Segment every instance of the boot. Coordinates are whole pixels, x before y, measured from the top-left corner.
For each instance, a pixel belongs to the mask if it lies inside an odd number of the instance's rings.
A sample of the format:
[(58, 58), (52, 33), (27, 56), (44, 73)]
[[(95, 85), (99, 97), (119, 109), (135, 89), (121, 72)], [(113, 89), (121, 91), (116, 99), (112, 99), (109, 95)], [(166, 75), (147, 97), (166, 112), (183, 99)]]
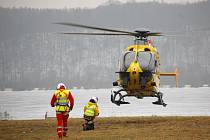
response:
[(61, 140), (62, 140), (62, 136), (58, 136), (58, 139)]
[(68, 137), (67, 133), (65, 131), (63, 134), (63, 137)]
[(87, 131), (87, 127), (86, 123), (82, 125), (83, 127), (83, 131)]
[(87, 130), (92, 130), (91, 124), (86, 124), (87, 128)]
[(88, 124), (88, 129), (90, 130), (94, 130), (94, 122), (93, 121), (89, 121)]
[(89, 124), (90, 126), (90, 130), (94, 130), (94, 123)]

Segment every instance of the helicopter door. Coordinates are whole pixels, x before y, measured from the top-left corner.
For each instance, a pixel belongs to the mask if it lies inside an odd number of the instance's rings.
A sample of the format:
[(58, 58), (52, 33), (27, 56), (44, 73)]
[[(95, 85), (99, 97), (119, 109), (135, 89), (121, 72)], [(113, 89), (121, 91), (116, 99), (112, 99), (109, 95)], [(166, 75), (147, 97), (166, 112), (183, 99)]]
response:
[(157, 63), (155, 59), (155, 57), (153, 53), (149, 52), (138, 52), (138, 54), (137, 59), (139, 63), (142, 70), (145, 71), (155, 72), (156, 63)]

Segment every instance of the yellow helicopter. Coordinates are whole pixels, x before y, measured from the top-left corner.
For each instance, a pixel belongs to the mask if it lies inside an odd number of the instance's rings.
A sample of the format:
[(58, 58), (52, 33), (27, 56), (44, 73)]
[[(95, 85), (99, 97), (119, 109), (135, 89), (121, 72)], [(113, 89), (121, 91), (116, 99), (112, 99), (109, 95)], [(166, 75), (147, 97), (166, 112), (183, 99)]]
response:
[(126, 104), (130, 104), (124, 100), (125, 97), (129, 96), (135, 97), (139, 99), (143, 99), (143, 97), (157, 97), (158, 99), (157, 101), (153, 102), (153, 104), (165, 106), (168, 105), (162, 100), (163, 94), (160, 90), (160, 76), (175, 76), (176, 80), (176, 86), (178, 86), (178, 80), (179, 72), (177, 68), (174, 72), (168, 73), (164, 73), (160, 72), (160, 56), (156, 48), (152, 44), (148, 37), (153, 36), (162, 36), (162, 34), (158, 32), (142, 31), (136, 31), (132, 32), (119, 30), (110, 29), (84, 25), (72, 23), (55, 23), (58, 24), (77, 27), (82, 28), (98, 30), (102, 31), (106, 31), (106, 33), (84, 33), (80, 32), (68, 33), (64, 33), (62, 34), (83, 35), (104, 35), (131, 36), (135, 37), (134, 44), (127, 47), (120, 60), (119, 67), (120, 67), (118, 72), (119, 78), (117, 81), (113, 82), (113, 86), (120, 87), (116, 91), (112, 91), (111, 98), (111, 102), (117, 105)]

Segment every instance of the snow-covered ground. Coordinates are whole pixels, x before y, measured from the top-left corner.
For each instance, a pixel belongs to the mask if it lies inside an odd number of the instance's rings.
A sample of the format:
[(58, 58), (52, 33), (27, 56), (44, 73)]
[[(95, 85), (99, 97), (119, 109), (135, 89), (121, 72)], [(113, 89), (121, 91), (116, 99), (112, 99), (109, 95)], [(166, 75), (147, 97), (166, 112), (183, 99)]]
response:
[[(71, 117), (77, 117), (81, 118), (83, 115), (83, 108), (88, 101), (90, 97), (95, 96), (99, 97), (99, 104), (101, 112), (100, 117), (121, 116), (150, 116), (154, 115), (161, 116), (210, 116), (210, 87), (203, 87), (197, 88), (188, 87), (184, 88), (162, 88), (161, 90), (164, 94), (164, 100), (168, 105), (165, 107), (151, 104), (154, 101), (157, 99), (155, 98), (148, 97), (143, 99), (139, 99), (132, 97), (127, 97), (126, 100), (132, 104), (123, 105), (119, 106), (111, 103), (110, 98), (111, 93), (111, 89), (94, 89), (88, 90), (84, 89), (78, 90), (71, 90), (73, 95), (75, 99), (75, 105), (73, 111), (69, 113)], [(9, 112), (10, 119), (18, 120), (29, 119), (43, 119), (46, 111), (48, 112), (48, 116), (55, 117), (55, 110), (50, 106), (50, 102), (53, 91), (43, 91), (35, 90), (33, 91), (0, 91), (0, 114), (1, 119), (4, 115), (5, 110), (8, 114)]]

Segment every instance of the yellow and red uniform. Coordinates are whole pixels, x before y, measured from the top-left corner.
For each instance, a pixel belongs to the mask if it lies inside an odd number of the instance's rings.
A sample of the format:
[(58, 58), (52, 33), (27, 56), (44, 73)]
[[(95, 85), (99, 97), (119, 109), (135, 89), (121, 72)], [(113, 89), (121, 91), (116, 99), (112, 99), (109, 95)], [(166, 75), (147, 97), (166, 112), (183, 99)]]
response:
[[(52, 107), (56, 106), (56, 110), (57, 124), (57, 133), (59, 137), (66, 136), (67, 134), (68, 129), (67, 125), (67, 121), (69, 116), (69, 112), (73, 109), (74, 105), (74, 99), (72, 95), (71, 94), (70, 90), (60, 89), (55, 91), (51, 100), (51, 105)], [(69, 104), (70, 102), (70, 106)]]

